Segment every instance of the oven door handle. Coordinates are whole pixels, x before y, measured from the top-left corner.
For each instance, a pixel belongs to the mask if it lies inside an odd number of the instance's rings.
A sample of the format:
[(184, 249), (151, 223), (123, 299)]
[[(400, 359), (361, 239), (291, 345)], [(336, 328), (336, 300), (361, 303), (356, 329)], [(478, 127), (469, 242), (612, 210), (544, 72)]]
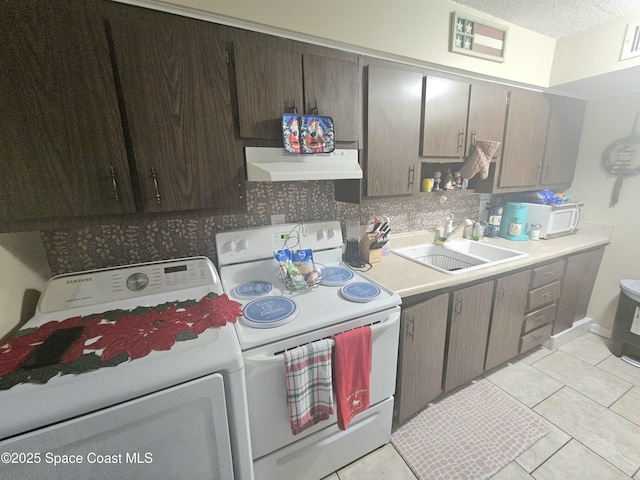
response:
[[(284, 362), (284, 354), (277, 354), (275, 355), (258, 355), (244, 358), (245, 363), (258, 364), (265, 364), (280, 363)], [(382, 332), (390, 328), (398, 322), (400, 318), (400, 314), (398, 312), (394, 312), (386, 321), (371, 325), (372, 335), (376, 333)]]

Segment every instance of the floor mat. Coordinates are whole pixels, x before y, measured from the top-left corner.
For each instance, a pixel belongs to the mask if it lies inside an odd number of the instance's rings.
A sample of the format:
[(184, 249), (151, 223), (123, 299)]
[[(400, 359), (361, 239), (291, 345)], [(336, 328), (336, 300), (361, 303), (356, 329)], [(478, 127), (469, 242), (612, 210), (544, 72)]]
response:
[(516, 400), (484, 378), (459, 387), (435, 402), (392, 434), (392, 443), (419, 480), (454, 479), (476, 480), (488, 478), (500, 470), (550, 431), (545, 422)]

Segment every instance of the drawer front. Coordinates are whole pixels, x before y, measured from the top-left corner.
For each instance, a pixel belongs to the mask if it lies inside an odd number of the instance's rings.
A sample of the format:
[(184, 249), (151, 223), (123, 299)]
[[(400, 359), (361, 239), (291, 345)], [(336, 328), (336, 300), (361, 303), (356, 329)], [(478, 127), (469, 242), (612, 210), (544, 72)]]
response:
[(525, 316), (524, 323), (524, 333), (527, 333), (543, 325), (551, 323), (555, 320), (556, 310), (556, 303), (552, 304), (530, 313)]
[(557, 262), (540, 267), (533, 270), (531, 278), (531, 289), (533, 289), (561, 280), (565, 269), (565, 259)]
[(523, 353), (543, 343), (549, 339), (552, 331), (553, 325), (550, 324), (545, 326), (531, 332), (521, 337), (520, 349), (520, 353)]
[(528, 312), (532, 311), (544, 305), (554, 302), (560, 296), (560, 281), (557, 281), (551, 284), (543, 286), (529, 292), (528, 299)]

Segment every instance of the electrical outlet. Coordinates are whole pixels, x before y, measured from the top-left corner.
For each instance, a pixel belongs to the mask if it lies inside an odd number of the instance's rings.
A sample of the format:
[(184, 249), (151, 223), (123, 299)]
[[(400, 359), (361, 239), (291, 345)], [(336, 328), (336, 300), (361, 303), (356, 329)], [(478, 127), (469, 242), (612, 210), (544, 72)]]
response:
[(272, 225), (283, 224), (285, 223), (285, 215), (283, 214), (273, 214), (275, 215), (271, 215), (271, 223)]

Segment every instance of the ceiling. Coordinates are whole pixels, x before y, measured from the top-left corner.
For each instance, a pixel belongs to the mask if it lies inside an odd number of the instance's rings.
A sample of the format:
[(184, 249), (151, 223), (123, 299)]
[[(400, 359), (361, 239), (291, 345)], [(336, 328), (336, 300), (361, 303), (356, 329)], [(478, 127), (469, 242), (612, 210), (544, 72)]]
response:
[(491, 0), (451, 0), (457, 4), (466, 6), (522, 27), (556, 39), (572, 35), (610, 21), (618, 17), (640, 10), (640, 0)]

